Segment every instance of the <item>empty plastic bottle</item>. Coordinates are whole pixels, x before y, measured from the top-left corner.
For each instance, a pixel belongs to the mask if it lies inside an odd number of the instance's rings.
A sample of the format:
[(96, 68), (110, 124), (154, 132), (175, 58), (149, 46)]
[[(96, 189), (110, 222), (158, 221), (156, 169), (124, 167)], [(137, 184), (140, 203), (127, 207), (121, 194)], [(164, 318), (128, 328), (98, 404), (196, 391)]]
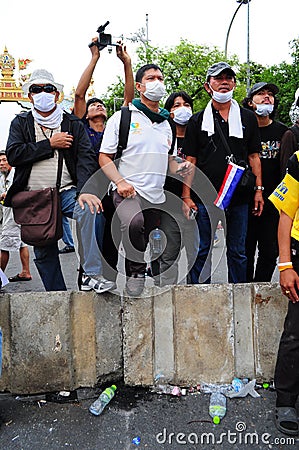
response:
[(93, 414), (98, 416), (102, 413), (104, 409), (114, 396), (117, 388), (114, 384), (112, 386), (105, 389), (100, 395), (97, 400), (95, 400), (89, 408), (89, 411)]
[(220, 392), (215, 392), (211, 394), (210, 399), (209, 409), (209, 413), (213, 420), (214, 424), (219, 424), (222, 418), (225, 416), (226, 412), (226, 397)]
[(152, 237), (151, 235), (152, 243), (152, 253), (156, 255), (162, 253), (162, 237), (161, 232), (159, 228), (156, 228), (156, 229), (152, 231)]

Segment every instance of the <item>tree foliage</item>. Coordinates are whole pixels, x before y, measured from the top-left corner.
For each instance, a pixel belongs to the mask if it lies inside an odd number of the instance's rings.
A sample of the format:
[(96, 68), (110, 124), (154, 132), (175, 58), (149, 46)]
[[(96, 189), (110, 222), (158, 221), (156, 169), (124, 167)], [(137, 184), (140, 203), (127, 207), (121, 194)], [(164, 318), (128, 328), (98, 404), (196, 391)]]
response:
[[(154, 63), (161, 67), (165, 80), (167, 94), (184, 89), (194, 100), (194, 113), (204, 108), (209, 100), (208, 96), (203, 86), (205, 81), (207, 68), (215, 62), (225, 60), (224, 52), (218, 48), (198, 45), (182, 39), (178, 45), (168, 48), (153, 47), (148, 44), (137, 48), (138, 62), (133, 68), (134, 72), (140, 67), (148, 62)], [(280, 89), (279, 96), (278, 119), (287, 124), (290, 123), (288, 112), (294, 100), (294, 93), (298, 87), (299, 83), (299, 38), (290, 42), (291, 56), (293, 60), (293, 64), (282, 63), (268, 67), (252, 61), (250, 67), (250, 77), (251, 85), (260, 81), (276, 83)], [(246, 94), (247, 70), (247, 64), (239, 62), (238, 56), (234, 55), (225, 61), (233, 66), (237, 74), (237, 84), (234, 97), (240, 104)], [(118, 76), (118, 81), (109, 87), (104, 100), (108, 108), (109, 116), (115, 109), (119, 109), (122, 103), (124, 84), (122, 78)]]

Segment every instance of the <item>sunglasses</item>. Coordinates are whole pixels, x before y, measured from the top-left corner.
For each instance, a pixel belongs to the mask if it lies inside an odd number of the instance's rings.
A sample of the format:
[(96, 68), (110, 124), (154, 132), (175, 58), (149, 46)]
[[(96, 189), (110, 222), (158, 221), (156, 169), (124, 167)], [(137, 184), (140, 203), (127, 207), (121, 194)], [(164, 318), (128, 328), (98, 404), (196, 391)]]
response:
[(29, 92), (32, 93), (37, 94), (42, 92), (43, 91), (47, 93), (51, 93), (55, 91), (56, 93), (57, 89), (54, 85), (48, 84), (43, 86), (37, 85), (33, 85), (29, 87)]

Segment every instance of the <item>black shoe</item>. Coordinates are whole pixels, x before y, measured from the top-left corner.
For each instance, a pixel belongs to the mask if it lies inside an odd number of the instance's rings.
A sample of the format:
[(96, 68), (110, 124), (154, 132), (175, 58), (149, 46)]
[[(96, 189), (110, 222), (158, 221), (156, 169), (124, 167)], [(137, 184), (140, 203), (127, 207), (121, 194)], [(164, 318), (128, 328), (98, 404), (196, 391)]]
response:
[(65, 247), (59, 250), (59, 254), (63, 254), (75, 252), (75, 248), (71, 246), (67, 245)]

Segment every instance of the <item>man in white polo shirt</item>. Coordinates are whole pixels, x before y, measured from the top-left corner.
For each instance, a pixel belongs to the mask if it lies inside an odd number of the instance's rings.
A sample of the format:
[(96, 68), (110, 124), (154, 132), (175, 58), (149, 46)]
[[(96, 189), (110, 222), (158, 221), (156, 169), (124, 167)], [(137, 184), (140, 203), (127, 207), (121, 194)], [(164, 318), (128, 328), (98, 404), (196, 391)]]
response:
[(107, 176), (112, 182), (113, 188), (113, 200), (121, 222), (122, 240), (126, 255), (126, 270), (127, 280), (126, 289), (129, 296), (137, 296), (141, 294), (144, 288), (146, 264), (144, 260), (144, 256), (150, 233), (159, 223), (159, 210), (165, 201), (164, 186), (169, 159), (171, 160), (170, 172), (174, 172), (181, 167), (186, 169), (181, 173), (187, 173), (190, 163), (178, 164), (169, 154), (173, 140), (173, 135), (169, 120), (169, 112), (159, 106), (159, 102), (166, 93), (164, 84), (163, 75), (159, 67), (154, 64), (147, 64), (138, 70), (135, 78), (137, 90), (140, 94), (140, 99), (134, 99), (129, 108), (131, 112), (131, 119), (127, 147), (123, 151), (118, 167), (112, 162), (117, 150), (119, 135), (120, 111), (117, 112), (108, 120), (100, 152), (100, 165)]

